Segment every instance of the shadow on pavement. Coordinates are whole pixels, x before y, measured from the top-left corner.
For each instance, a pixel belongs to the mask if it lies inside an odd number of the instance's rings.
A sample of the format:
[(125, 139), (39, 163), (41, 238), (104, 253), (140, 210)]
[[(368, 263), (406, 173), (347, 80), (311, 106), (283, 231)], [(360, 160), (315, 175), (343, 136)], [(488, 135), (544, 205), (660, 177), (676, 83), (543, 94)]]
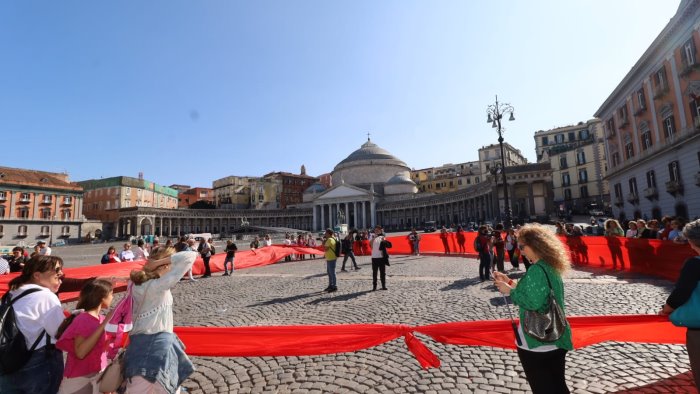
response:
[(317, 305), (323, 303), (342, 301), (347, 301), (358, 297), (371, 292), (370, 290), (365, 290), (367, 291), (363, 291), (352, 293), (343, 294), (328, 298), (319, 298), (311, 301), (306, 304), (308, 305)]
[(246, 307), (251, 307), (271, 305), (287, 303), (292, 302), (319, 295), (325, 292), (314, 292), (305, 294), (301, 294), (293, 296), (273, 299), (266, 301), (254, 304), (249, 305)]
[(698, 393), (694, 385), (693, 375), (692, 371), (688, 371), (688, 372), (670, 377), (647, 385), (628, 389), (624, 389), (615, 392), (616, 394), (629, 393), (665, 392), (684, 393)]
[(460, 290), (465, 288), (469, 286), (476, 285), (482, 283), (479, 278), (468, 278), (462, 279), (457, 280), (450, 284), (440, 289), (442, 291)]

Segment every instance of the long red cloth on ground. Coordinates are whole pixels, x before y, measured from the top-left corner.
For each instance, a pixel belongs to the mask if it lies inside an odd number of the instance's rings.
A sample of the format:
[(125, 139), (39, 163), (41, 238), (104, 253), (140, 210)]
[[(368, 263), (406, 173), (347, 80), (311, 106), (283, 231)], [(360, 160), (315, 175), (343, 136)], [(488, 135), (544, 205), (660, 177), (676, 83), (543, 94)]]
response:
[[(561, 236), (562, 242), (569, 248), (574, 265), (616, 269), (640, 273), (674, 281), (678, 279), (678, 275), (686, 259), (695, 256), (693, 251), (688, 244), (677, 244), (671, 241), (666, 241), (651, 239), (634, 239), (618, 237), (592, 236), (579, 237)], [(439, 233), (421, 234), (420, 253), (443, 254), (448, 250), (452, 254), (463, 254), (470, 257), (478, 254), (473, 247), (474, 239), (478, 233), (472, 232), (465, 232), (463, 238), (455, 233), (447, 233), (443, 239)], [(409, 254), (413, 251), (407, 236), (392, 236), (386, 238), (393, 243), (389, 254)]]
[[(440, 360), (413, 334), (418, 333), (426, 335), (441, 343), (457, 345), (486, 346), (515, 349), (514, 334), (509, 320), (444, 323), (414, 327), (402, 325), (374, 324), (352, 324), (317, 326), (212, 327), (176, 327), (175, 331), (186, 346), (186, 353), (197, 356), (246, 357), (277, 356), (303, 356), (329, 354), (363, 350), (402, 337), (411, 351), (423, 368), (440, 367)], [(585, 316), (568, 318), (572, 328), (574, 346), (579, 348), (607, 341), (677, 344), (685, 343), (685, 329), (673, 326), (665, 316), (647, 315), (629, 315), (625, 316)]]
[[(290, 246), (273, 245), (255, 250), (237, 252), (234, 261), (236, 270), (272, 264), (282, 260), (285, 256), (293, 254), (313, 254), (318, 255), (323, 253), (316, 249)], [(63, 273), (70, 278), (81, 279), (93, 277), (108, 277), (127, 278), (132, 270), (139, 270), (146, 261), (116, 263), (70, 268), (64, 268)], [(210, 262), (211, 272), (217, 272), (223, 271), (223, 264), (225, 257), (225, 252), (211, 256)], [(0, 275), (0, 296), (8, 290), (10, 280), (19, 275), (17, 272), (9, 275)], [(66, 292), (58, 294), (62, 303), (78, 299), (79, 292)], [(193, 266), (193, 275), (200, 275), (204, 273), (204, 262), (199, 256)], [(118, 282), (118, 290), (126, 289), (126, 282)]]

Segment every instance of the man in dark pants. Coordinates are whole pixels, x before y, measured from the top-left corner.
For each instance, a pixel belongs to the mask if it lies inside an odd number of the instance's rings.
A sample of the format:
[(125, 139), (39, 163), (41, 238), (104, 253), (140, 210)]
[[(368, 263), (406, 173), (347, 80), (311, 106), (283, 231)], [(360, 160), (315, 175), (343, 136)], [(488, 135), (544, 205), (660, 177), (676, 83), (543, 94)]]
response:
[(211, 256), (211, 248), (207, 240), (203, 238), (200, 243), (197, 249), (201, 256), (202, 257), (205, 269), (205, 274), (200, 278), (207, 278), (211, 277), (211, 272), (209, 263)]
[(344, 258), (341, 269), (342, 272), (346, 272), (345, 266), (349, 256), (350, 257), (355, 270), (359, 270), (361, 268), (357, 265), (353, 249), (353, 234), (351, 231), (341, 242), (342, 250), (343, 255), (344, 253)]
[(373, 291), (377, 290), (377, 274), (379, 270), (380, 280), (382, 285), (381, 290), (387, 290), (386, 283), (386, 265), (388, 265), (388, 253), (386, 252), (387, 242), (381, 226), (377, 225), (374, 230), (375, 232), (375, 236), (371, 242), (371, 253), (373, 277)]
[(487, 226), (483, 225), (479, 227), (479, 234), (475, 240), (475, 248), (479, 254), (480, 265), (479, 268), (479, 275), (482, 282), (490, 278), (491, 256), (490, 252), (491, 246), (491, 238), (488, 232)]

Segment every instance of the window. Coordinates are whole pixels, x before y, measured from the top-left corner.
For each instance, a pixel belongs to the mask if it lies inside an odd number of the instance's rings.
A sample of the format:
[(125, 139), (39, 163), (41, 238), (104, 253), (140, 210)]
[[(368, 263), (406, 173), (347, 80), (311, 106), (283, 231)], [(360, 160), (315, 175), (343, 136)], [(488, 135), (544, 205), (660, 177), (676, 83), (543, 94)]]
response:
[(123, 206), (126, 208), (130, 207), (130, 200), (127, 200), (125, 201)]
[(642, 111), (646, 109), (646, 102), (645, 98), (644, 89), (642, 88), (636, 92), (637, 103), (639, 110)]
[(28, 202), (30, 199), (30, 194), (28, 193), (21, 193), (20, 201), (24, 202)]
[(27, 234), (27, 226), (25, 225), (22, 225), (18, 226), (18, 235), (22, 236), (26, 236)]
[(44, 194), (42, 202), (48, 204), (50, 204), (52, 201), (52, 196), (47, 194)]
[(63, 200), (63, 204), (65, 205), (69, 205), (72, 204), (72, 197), (68, 196), (64, 196)]
[(586, 140), (590, 137), (590, 133), (588, 129), (584, 129), (579, 132), (580, 138), (582, 140)]
[(3, 218), (5, 215), (5, 207), (4, 205), (0, 205), (0, 218)]
[(572, 142), (576, 140), (575, 132), (569, 132), (568, 134), (568, 138), (570, 142)]
[(578, 152), (577, 153), (577, 163), (578, 165), (582, 165), (586, 163), (585, 151), (580, 151)]
[(571, 190), (569, 189), (564, 189), (564, 196), (565, 200), (571, 200), (572, 198)]
[(664, 134), (666, 138), (668, 138), (672, 137), (675, 133), (675, 127), (674, 116), (670, 115), (663, 120), (664, 130)]
[(585, 185), (580, 187), (580, 197), (583, 198), (587, 198), (589, 197), (587, 185), (586, 187)]
[(622, 199), (622, 187), (620, 183), (618, 183), (614, 185), (614, 193), (616, 198), (618, 199)]
[(71, 218), (71, 210), (67, 209), (62, 211), (62, 219), (65, 220), (70, 220)]
[(63, 226), (61, 230), (61, 234), (62, 236), (66, 236), (70, 234), (70, 227), (68, 226)]
[(49, 234), (49, 226), (41, 226), (41, 230), (40, 234), (43, 236), (48, 236)]
[(548, 145), (548, 138), (547, 136), (543, 136), (542, 139), (542, 145), (544, 146)]
[(620, 124), (623, 125), (628, 123), (627, 110), (626, 106), (621, 106), (618, 111), (618, 115), (620, 119)]
[(40, 214), (42, 219), (50, 219), (51, 217), (51, 210), (48, 208), (43, 208), (42, 210), (41, 208)]
[[(692, 117), (694, 121), (694, 125), (696, 128), (700, 127), (700, 96), (690, 96), (690, 100), (689, 102), (691, 117)], [(1, 196), (0, 199), (4, 199)]]
[(666, 91), (668, 87), (667, 86), (665, 68), (665, 66), (662, 67), (656, 72), (654, 76), (654, 80), (657, 92), (657, 95), (662, 92)]
[(634, 150), (632, 142), (628, 142), (625, 146), (625, 149), (626, 159), (630, 159), (630, 158), (634, 157)]
[(610, 118), (607, 123), (608, 130), (610, 134), (608, 135), (614, 135), (615, 133), (615, 125), (614, 118)]
[(560, 164), (560, 168), (563, 169), (568, 168), (568, 166), (567, 159), (565, 155), (561, 155), (559, 160)]
[(570, 177), (568, 172), (564, 172), (563, 174), (562, 172), (562, 186), (569, 186), (570, 184)]
[(6, 200), (6, 192), (4, 191), (0, 191), (0, 200), (2, 200), (2, 201)]
[(638, 195), (638, 190), (636, 180), (636, 178), (632, 177), (634, 178), (629, 179), (628, 184), (629, 182), (629, 190), (630, 194), (637, 195)]
[(642, 150), (646, 150), (652, 147), (652, 141), (651, 132), (650, 131), (646, 131), (641, 134), (642, 143)]
[(696, 51), (693, 38), (691, 37), (683, 46), (681, 56), (682, 54), (682, 60), (685, 67), (690, 67), (696, 63)]
[(612, 166), (615, 167), (619, 165), (620, 163), (620, 159), (619, 152), (614, 152), (612, 155)]
[(681, 182), (680, 175), (680, 170), (679, 163), (678, 161), (674, 161), (668, 164), (669, 171), (669, 176), (671, 181)]
[(27, 207), (23, 207), (18, 209), (18, 217), (21, 218), (28, 218), (29, 214), (29, 210)]
[(587, 176), (587, 170), (585, 169), (581, 169), (578, 171), (579, 183), (585, 183), (588, 181)]
[(648, 188), (656, 187), (656, 181), (655, 172), (652, 170), (646, 173), (647, 185)]
[(129, 196), (131, 192), (131, 188), (130, 187), (126, 187), (125, 191), (125, 195)]
[(564, 135), (562, 134), (557, 134), (555, 137), (555, 142), (558, 143), (563, 143), (564, 141)]
[(4, 226), (2, 225), (0, 225), (0, 236), (4, 235)]

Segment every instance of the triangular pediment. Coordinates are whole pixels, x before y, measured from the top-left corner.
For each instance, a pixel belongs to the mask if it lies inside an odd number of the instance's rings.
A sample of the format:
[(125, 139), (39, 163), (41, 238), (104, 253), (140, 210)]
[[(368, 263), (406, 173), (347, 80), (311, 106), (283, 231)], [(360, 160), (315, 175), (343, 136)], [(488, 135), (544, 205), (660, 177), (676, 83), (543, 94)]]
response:
[(316, 201), (328, 199), (333, 199), (351, 197), (370, 197), (372, 194), (368, 191), (364, 189), (351, 185), (341, 184), (330, 189), (326, 191), (322, 194), (318, 196), (315, 200)]

